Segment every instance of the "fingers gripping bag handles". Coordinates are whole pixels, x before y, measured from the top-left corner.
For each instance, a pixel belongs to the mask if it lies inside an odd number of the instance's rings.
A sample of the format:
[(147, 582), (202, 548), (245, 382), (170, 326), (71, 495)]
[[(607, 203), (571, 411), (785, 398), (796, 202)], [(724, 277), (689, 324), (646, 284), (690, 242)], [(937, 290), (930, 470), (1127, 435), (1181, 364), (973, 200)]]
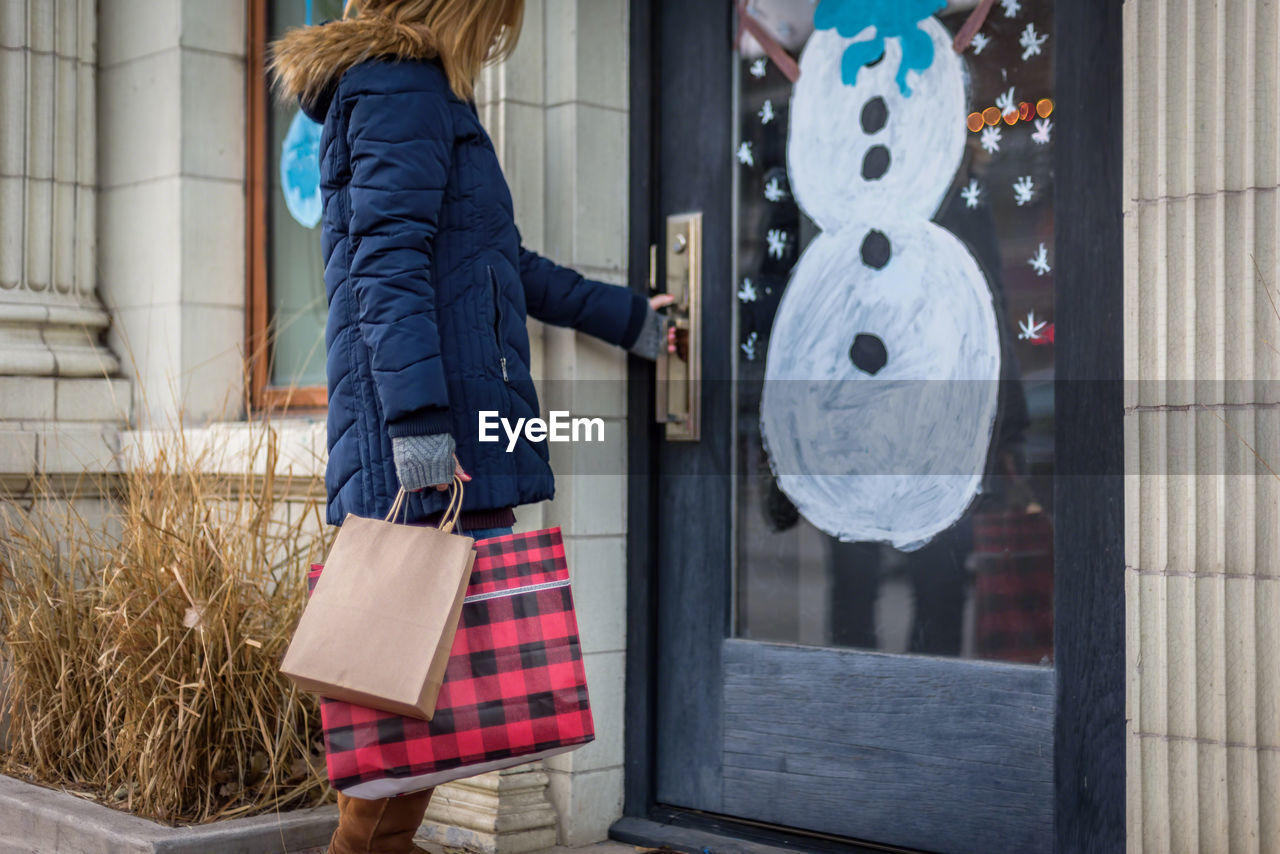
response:
[(455, 476), (450, 501), (438, 527), (397, 524), (393, 520), (405, 504), (406, 492), (401, 488), (386, 518), (379, 520), (347, 515), (326, 559), (323, 579), (316, 584), (282, 663), (281, 672), (306, 691), (417, 719), (430, 720), (436, 707), (475, 556), (474, 539), (452, 533), (462, 506), (463, 483)]
[[(594, 740), (594, 730), (561, 530), (554, 528), (481, 540), (475, 544), (476, 560), (435, 716), (428, 721), (382, 712), (357, 704), (321, 698), (321, 712), (330, 784), (349, 796), (372, 799), (397, 795), (569, 751)], [(313, 584), (330, 570), (317, 564), (309, 575)]]

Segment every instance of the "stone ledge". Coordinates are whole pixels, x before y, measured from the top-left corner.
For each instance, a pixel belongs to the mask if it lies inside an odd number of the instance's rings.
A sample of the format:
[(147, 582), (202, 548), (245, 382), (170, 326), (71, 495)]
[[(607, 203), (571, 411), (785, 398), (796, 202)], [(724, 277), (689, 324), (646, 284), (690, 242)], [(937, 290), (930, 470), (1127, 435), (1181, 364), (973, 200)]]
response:
[(107, 851), (131, 854), (279, 854), (326, 845), (337, 823), (336, 805), (224, 821), (198, 826), (170, 827), (95, 803), (76, 796), (0, 775), (0, 854), (40, 851), (58, 852), (62, 854), (96, 854)]
[(100, 491), (103, 479), (119, 476), (119, 455), (121, 424), (110, 422), (0, 421), (0, 495), (20, 496), (28, 493), (37, 474), (60, 489), (69, 488), (78, 493)]
[(54, 419), (60, 422), (81, 422), (85, 421), (118, 422), (122, 425), (130, 424), (132, 413), (132, 389), (129, 380), (114, 378), (101, 378), (81, 379), (59, 378), (56, 382)]
[[(129, 460), (147, 460), (160, 448), (172, 448), (177, 444), (175, 430), (131, 430), (117, 422), (0, 420), (0, 496), (27, 496), (37, 478), (44, 478), (56, 493), (66, 490), (76, 494), (102, 494), (107, 482), (120, 477)], [(278, 495), (299, 497), (312, 494), (323, 481), (327, 452), (325, 424), (313, 418), (290, 418), (272, 424), (279, 441), (275, 475)], [(184, 428), (182, 441), (207, 474), (231, 475), (246, 472), (264, 476), (267, 457), (258, 426), (242, 422), (221, 422), (202, 427)]]
[(52, 377), (16, 376), (0, 376), (0, 420), (6, 421), (29, 420), (50, 420), (54, 419), (56, 380)]
[[(264, 474), (267, 458), (260, 425), (255, 422), (214, 422), (206, 426), (183, 428), (183, 441), (195, 459), (201, 460), (203, 469), (210, 473), (229, 474), (249, 470), (256, 474)], [(316, 417), (289, 417), (273, 421), (272, 426), (278, 440), (276, 466), (276, 476), (281, 477), (323, 479), (327, 454), (327, 434), (324, 419)], [(145, 460), (159, 447), (166, 447), (175, 434), (173, 428), (152, 429), (144, 428), (122, 432), (122, 447), (126, 458), (138, 453)]]

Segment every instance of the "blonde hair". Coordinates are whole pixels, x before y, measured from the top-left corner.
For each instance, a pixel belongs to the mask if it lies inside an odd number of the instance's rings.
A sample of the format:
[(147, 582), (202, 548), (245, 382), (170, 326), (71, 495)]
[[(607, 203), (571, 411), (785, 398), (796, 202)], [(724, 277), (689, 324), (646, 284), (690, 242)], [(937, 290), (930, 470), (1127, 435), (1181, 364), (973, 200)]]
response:
[(453, 91), (464, 100), (472, 100), (476, 81), (484, 65), (507, 58), (517, 45), (523, 20), (524, 0), (346, 0), (343, 17), (380, 17), (389, 19), (396, 24), (416, 29), (432, 42), (445, 70)]

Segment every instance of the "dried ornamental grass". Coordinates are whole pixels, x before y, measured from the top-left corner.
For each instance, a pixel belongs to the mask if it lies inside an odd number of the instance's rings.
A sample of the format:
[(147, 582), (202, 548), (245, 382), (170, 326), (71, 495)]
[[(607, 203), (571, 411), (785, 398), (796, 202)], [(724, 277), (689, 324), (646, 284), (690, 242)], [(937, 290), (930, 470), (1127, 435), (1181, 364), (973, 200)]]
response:
[(276, 477), (278, 448), (274, 431), (255, 424), (247, 456), (262, 461), (259, 473), (220, 474), (210, 451), (193, 452), (180, 429), (148, 451), (146, 462), (129, 466), (107, 525), (91, 525), (69, 503), (45, 502), (66, 512), (12, 518), (0, 549), (3, 592), (0, 602), (8, 675), (4, 701), (9, 719), (3, 770), (43, 783), (65, 787), (143, 816), (170, 822), (200, 822), (316, 804), (327, 795), (317, 703), (279, 674), (278, 667), (305, 601), (305, 571), (325, 550), (317, 498), (295, 503), (290, 514), (282, 497), (289, 485)]

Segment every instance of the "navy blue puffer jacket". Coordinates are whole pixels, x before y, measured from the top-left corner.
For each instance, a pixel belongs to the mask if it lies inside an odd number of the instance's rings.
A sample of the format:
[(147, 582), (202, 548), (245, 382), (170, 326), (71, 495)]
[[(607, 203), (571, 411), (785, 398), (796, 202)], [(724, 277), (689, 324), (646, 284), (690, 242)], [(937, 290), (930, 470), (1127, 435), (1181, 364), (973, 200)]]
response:
[[(329, 307), (326, 341), (328, 388), (327, 521), (339, 525), (346, 515), (382, 516), (399, 490), (390, 438), (450, 432), (461, 464), (473, 479), (464, 493), (466, 511), (511, 507), (552, 498), (554, 487), (545, 444), (519, 440), (511, 453), (503, 442), (478, 442), (478, 413), (489, 409), (512, 421), (541, 415), (531, 375), (526, 316), (580, 330), (617, 345), (630, 346), (640, 333), (648, 302), (626, 289), (588, 280), (523, 248), (514, 220), (512, 200), (491, 141), (473, 107), (453, 94), (441, 67), (432, 60), (386, 56), (354, 64), (327, 83), (322, 94), (303, 105), (323, 127), (320, 145), (325, 283)], [(443, 509), (447, 494), (429, 490), (409, 495), (410, 521)], [(363, 29), (344, 23), (308, 29), (329, 39), (360, 39)]]

